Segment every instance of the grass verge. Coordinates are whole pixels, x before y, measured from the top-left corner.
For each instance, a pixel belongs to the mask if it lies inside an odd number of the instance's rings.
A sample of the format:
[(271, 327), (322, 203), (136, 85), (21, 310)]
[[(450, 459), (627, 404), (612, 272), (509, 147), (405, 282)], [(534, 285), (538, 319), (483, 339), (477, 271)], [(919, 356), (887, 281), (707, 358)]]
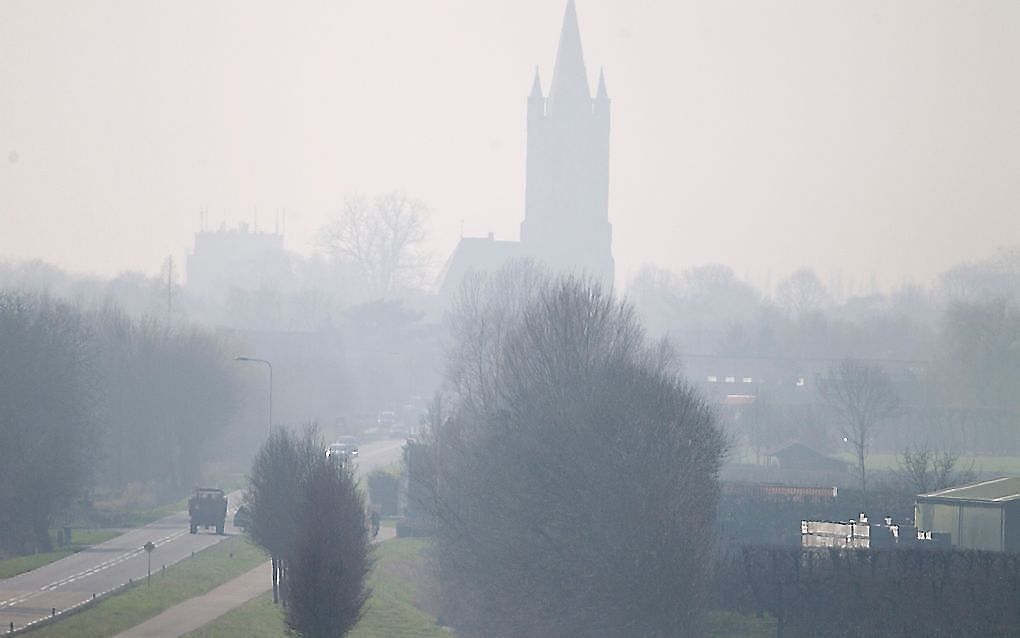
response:
[[(439, 628), (432, 616), (415, 607), (414, 602), (425, 594), (419, 590), (427, 585), (419, 577), (426, 567), (423, 552), (427, 542), (421, 539), (395, 539), (378, 544), (376, 552), (376, 563), (369, 578), (372, 595), (367, 603), (363, 619), (349, 635), (350, 638), (428, 638), (449, 637), (448, 633)], [(229, 612), (215, 621), (187, 635), (187, 638), (284, 638), (286, 634), (284, 630), (282, 611), (279, 606), (273, 605), (270, 594), (265, 594)]]
[(63, 558), (93, 545), (101, 543), (118, 536), (120, 532), (109, 530), (96, 530), (92, 531), (74, 530), (73, 543), (54, 551), (15, 557), (0, 561), (0, 579), (10, 578), (19, 574), (30, 571)]
[[(427, 597), (426, 589), (430, 587), (424, 555), (427, 541), (420, 539), (393, 539), (377, 545), (376, 563), (368, 581), (373, 590), (361, 622), (350, 634), (349, 638), (445, 638), (451, 635), (438, 626), (432, 616), (416, 607), (415, 603)], [(272, 603), (271, 593), (267, 593), (233, 610), (196, 631), (187, 634), (184, 638), (285, 638), (282, 609)], [(714, 638), (772, 638), (776, 631), (775, 619), (759, 618), (729, 612), (709, 611), (707, 619), (707, 636)]]
[(144, 582), (100, 602), (96, 605), (60, 621), (24, 634), (33, 638), (74, 638), (112, 636), (138, 624), (185, 600), (204, 593), (244, 573), (266, 560), (265, 555), (243, 537), (236, 536), (198, 553), (195, 558), (189, 558), (161, 572), (153, 574), (151, 585), (146, 586)]

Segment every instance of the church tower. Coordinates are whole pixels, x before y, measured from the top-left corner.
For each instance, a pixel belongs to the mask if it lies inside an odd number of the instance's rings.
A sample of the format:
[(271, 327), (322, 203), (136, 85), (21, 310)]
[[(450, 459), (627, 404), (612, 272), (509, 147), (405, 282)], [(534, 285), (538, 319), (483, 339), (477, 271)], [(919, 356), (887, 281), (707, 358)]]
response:
[(574, 0), (568, 0), (549, 95), (545, 98), (537, 68), (528, 104), (525, 217), (521, 227), (521, 242), (524, 253), (560, 271), (584, 273), (608, 285), (613, 284), (614, 264), (611, 248), (612, 228), (608, 218), (610, 105), (604, 77), (601, 71), (596, 96), (592, 99), (582, 48)]

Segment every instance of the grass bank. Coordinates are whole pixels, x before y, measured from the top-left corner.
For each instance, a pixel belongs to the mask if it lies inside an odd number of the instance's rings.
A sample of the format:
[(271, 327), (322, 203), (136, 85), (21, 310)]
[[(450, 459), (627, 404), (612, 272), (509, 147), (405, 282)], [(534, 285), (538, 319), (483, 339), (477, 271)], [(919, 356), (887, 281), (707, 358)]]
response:
[[(378, 544), (376, 551), (377, 561), (368, 580), (373, 593), (366, 606), (364, 617), (357, 627), (349, 634), (350, 638), (434, 638), (450, 636), (438, 626), (433, 616), (419, 609), (427, 595), (428, 582), (424, 553), (426, 541), (419, 539), (395, 539)], [(187, 635), (187, 638), (284, 638), (286, 634), (284, 630), (282, 610), (272, 603), (271, 594), (266, 594), (235, 609), (213, 622)]]
[[(350, 638), (432, 638), (447, 637), (451, 634), (438, 626), (433, 615), (423, 610), (429, 608), (433, 585), (424, 554), (428, 542), (421, 539), (395, 539), (378, 544), (376, 552), (377, 561), (369, 579), (373, 592), (367, 604), (364, 617), (357, 627), (349, 634)], [(267, 593), (229, 612), (215, 621), (189, 634), (185, 638), (286, 638), (281, 607), (272, 603), (271, 594)], [(728, 612), (710, 612), (707, 619), (707, 635), (713, 638), (772, 638), (776, 631), (775, 620), (768, 618), (761, 619)]]
[(52, 551), (0, 560), (0, 579), (6, 579), (56, 561), (94, 545), (104, 542), (119, 535), (119, 532), (111, 530), (74, 530), (73, 535), (73, 543)]
[(104, 600), (92, 607), (53, 624), (24, 634), (33, 638), (74, 638), (111, 636), (140, 623), (183, 601), (206, 592), (246, 572), (266, 560), (265, 555), (240, 535), (226, 540), (152, 576), (151, 585), (139, 584)]

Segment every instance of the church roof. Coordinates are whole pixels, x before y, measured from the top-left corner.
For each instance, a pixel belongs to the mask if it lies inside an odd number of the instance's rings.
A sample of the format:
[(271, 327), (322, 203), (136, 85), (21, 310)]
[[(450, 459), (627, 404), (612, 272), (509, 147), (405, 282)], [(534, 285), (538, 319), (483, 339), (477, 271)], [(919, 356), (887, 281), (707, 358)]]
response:
[(440, 296), (451, 298), (457, 291), (466, 276), (473, 272), (487, 273), (496, 271), (514, 258), (521, 256), (520, 242), (514, 241), (496, 240), (491, 233), (486, 237), (479, 238), (469, 237), (462, 237), (440, 274), (438, 282)]
[(580, 33), (574, 0), (568, 0), (560, 39), (549, 97), (554, 102), (575, 102), (583, 100), (587, 103), (591, 100), (591, 96), (584, 59)]

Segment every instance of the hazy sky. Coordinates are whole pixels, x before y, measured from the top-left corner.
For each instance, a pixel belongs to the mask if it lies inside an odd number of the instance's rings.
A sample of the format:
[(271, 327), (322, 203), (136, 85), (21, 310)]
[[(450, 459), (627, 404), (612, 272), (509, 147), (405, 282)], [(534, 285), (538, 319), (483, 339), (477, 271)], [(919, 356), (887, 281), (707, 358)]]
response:
[[(259, 227), (272, 228), (272, 210), (287, 208), (287, 246), (302, 252), (313, 251), (315, 232), (348, 193), (403, 189), (433, 207), (431, 231), (437, 261), (443, 262), (460, 234), (517, 238), (523, 211), (526, 98), (536, 63), (548, 88), (565, 0), (397, 0), (310, 2), (0, 1), (0, 258), (41, 258), (75, 270), (109, 273), (128, 268), (155, 273), (168, 253), (182, 258), (199, 226), (199, 209), (208, 208), (210, 226), (250, 221), (257, 206)], [(760, 284), (804, 265), (861, 279), (874, 272), (884, 284), (926, 279), (949, 265), (1020, 242), (1020, 1), (829, 2), (628, 0), (577, 0), (590, 78), (604, 65), (613, 106), (611, 217), (620, 280), (648, 261), (674, 269), (711, 262), (725, 263)]]

